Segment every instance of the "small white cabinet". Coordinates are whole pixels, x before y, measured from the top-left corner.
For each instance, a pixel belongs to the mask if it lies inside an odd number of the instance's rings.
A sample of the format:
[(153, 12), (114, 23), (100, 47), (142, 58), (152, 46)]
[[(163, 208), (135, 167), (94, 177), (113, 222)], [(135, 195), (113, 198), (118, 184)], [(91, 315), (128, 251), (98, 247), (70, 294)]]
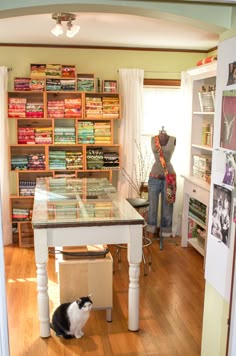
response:
[[(206, 235), (207, 227), (208, 214), (209, 202), (210, 188), (208, 183), (203, 182), (199, 182), (195, 177), (187, 176), (183, 176), (184, 180), (184, 190), (183, 210), (182, 217), (182, 238), (181, 243), (182, 247), (187, 247), (188, 243), (191, 244), (203, 257), (205, 254), (205, 246), (206, 244), (204, 239)], [(203, 214), (199, 214), (198, 207), (198, 205)]]
[(191, 113), (189, 113), (191, 122), (191, 145), (190, 152), (189, 173), (183, 176), (184, 181), (183, 196), (182, 227), (182, 233), (181, 246), (186, 247), (190, 244), (203, 256), (205, 256), (209, 205), (210, 192), (211, 164), (214, 124), (214, 97), (216, 78), (216, 69), (217, 63), (214, 62), (209, 64), (193, 68), (187, 71), (191, 81), (191, 85), (190, 89), (192, 92)]

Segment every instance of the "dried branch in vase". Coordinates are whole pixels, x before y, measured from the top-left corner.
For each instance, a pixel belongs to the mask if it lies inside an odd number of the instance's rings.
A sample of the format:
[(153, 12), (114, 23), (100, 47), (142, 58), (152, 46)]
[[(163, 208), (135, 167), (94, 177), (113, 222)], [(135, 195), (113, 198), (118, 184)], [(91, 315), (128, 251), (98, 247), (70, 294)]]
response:
[(133, 166), (133, 171), (131, 174), (124, 168), (122, 168), (122, 173), (125, 178), (134, 192), (136, 193), (138, 197), (141, 197), (143, 192), (143, 188), (144, 184), (148, 181), (149, 174), (151, 170), (151, 168), (153, 164), (153, 157), (148, 151), (146, 147), (142, 146), (136, 142), (135, 141), (135, 145), (137, 149), (137, 163), (135, 162)]

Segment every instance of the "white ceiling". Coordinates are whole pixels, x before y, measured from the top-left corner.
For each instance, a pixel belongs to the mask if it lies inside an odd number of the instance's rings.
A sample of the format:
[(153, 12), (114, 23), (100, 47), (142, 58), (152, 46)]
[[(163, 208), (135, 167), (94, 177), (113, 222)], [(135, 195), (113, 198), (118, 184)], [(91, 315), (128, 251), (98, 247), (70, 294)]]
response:
[[(0, 19), (0, 43), (37, 44), (77, 46), (105, 46), (128, 47), (157, 48), (208, 50), (218, 45), (219, 34), (202, 29), (192, 25), (171, 21), (161, 18), (155, 18), (132, 15), (105, 13), (95, 13), (83, 12), (77, 13), (73, 12), (78, 16), (74, 23), (80, 25), (80, 32), (73, 38), (67, 38), (65, 34), (57, 37), (51, 34), (50, 30), (55, 26), (55, 22), (52, 18), (52, 14), (45, 14), (21, 16)], [(63, 25), (67, 24), (63, 21)]]

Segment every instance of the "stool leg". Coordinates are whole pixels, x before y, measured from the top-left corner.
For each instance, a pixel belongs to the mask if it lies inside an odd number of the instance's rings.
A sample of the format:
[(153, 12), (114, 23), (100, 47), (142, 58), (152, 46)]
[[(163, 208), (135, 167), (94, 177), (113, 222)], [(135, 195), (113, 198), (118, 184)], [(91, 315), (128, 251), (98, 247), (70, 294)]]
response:
[(164, 237), (160, 236), (160, 241), (159, 239), (160, 245), (160, 250), (163, 250), (163, 238)]
[(121, 250), (118, 246), (115, 253), (115, 259), (117, 256), (118, 260), (118, 263), (121, 263)]
[(144, 276), (147, 276), (147, 267), (146, 258), (144, 253), (142, 250), (142, 258), (144, 266)]
[(108, 309), (106, 309), (106, 318), (107, 322), (112, 322), (112, 309), (110, 308)]
[(149, 247), (147, 248), (148, 256), (148, 264), (151, 265), (152, 265), (152, 257)]

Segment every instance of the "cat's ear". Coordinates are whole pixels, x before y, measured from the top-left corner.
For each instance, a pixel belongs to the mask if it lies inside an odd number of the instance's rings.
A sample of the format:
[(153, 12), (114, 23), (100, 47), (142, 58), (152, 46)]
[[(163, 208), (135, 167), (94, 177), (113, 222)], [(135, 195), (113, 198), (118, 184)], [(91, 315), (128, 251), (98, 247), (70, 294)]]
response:
[(91, 293), (87, 296), (90, 297), (92, 296), (92, 293)]
[(82, 300), (81, 299), (77, 299), (76, 302), (78, 305), (80, 304)]

